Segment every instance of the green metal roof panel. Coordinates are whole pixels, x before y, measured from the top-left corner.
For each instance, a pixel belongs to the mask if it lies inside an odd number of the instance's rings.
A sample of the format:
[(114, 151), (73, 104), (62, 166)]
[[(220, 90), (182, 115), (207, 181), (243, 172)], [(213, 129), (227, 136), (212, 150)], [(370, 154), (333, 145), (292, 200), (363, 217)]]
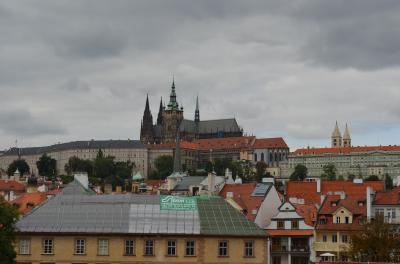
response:
[(243, 214), (236, 210), (220, 197), (200, 197), (197, 200), (197, 204), (200, 218), (201, 234), (207, 235), (252, 236), (266, 236), (265, 231), (252, 222), (247, 219)]

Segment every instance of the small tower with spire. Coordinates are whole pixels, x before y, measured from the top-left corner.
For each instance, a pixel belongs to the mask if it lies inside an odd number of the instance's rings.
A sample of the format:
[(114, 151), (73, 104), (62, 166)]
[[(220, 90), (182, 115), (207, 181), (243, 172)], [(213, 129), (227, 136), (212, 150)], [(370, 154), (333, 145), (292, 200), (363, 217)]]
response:
[(160, 125), (162, 124), (163, 118), (162, 116), (164, 108), (163, 106), (162, 97), (161, 97), (159, 109), (157, 120), (157, 124)]
[(345, 129), (343, 136), (343, 147), (351, 147), (351, 138), (348, 127), (347, 123), (346, 122)]
[(149, 99), (147, 93), (145, 108), (141, 125), (141, 129), (140, 138), (141, 142), (145, 144), (151, 143), (155, 142), (154, 141), (153, 120), (149, 104)]
[(200, 121), (199, 105), (198, 96), (196, 98), (196, 105), (195, 114), (194, 121), (197, 123), (201, 122)]
[(342, 137), (340, 132), (339, 129), (337, 121), (336, 121), (334, 129), (331, 136), (331, 147), (335, 148), (338, 147), (342, 147)]

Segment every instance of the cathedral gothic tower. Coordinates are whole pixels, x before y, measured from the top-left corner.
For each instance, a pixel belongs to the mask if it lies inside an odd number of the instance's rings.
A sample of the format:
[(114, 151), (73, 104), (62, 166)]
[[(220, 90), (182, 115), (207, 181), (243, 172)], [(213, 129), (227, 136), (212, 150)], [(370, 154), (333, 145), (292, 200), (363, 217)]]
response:
[(153, 121), (152, 115), (150, 110), (149, 103), (148, 94), (146, 98), (146, 103), (142, 121), (141, 125), (141, 129), (140, 138), (141, 142), (146, 143), (153, 143), (154, 141)]
[(162, 117), (162, 123), (163, 139), (164, 143), (175, 142), (176, 140), (179, 127), (183, 119), (183, 107), (179, 107), (179, 105), (176, 99), (176, 95), (174, 79), (171, 87), (170, 100), (166, 109), (164, 109)]
[(331, 147), (342, 147), (342, 138), (341, 134), (339, 130), (337, 120), (334, 129), (332, 133), (331, 140)]

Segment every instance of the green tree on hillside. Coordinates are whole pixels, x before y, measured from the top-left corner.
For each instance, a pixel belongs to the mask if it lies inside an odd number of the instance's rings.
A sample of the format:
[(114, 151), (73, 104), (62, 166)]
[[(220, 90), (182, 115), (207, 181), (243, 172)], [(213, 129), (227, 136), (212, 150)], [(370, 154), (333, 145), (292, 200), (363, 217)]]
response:
[(15, 239), (15, 224), (18, 218), (18, 212), (16, 208), (4, 200), (5, 199), (0, 195), (0, 259), (0, 263), (14, 263), (15, 261), (16, 253), (14, 249), (13, 243)]
[(263, 177), (266, 175), (266, 171), (267, 165), (264, 161), (258, 161), (256, 164), (256, 175), (255, 173), (256, 180), (257, 182), (261, 182)]
[(39, 175), (44, 176), (46, 176), (52, 178), (57, 175), (56, 164), (56, 160), (52, 158), (45, 153), (39, 158), (39, 159), (36, 163), (36, 165), (38, 169)]
[(89, 160), (84, 160), (79, 158), (75, 156), (69, 158), (68, 163), (65, 164), (64, 168), (68, 175), (71, 175), (75, 172), (87, 172), (89, 176), (92, 176), (93, 174), (93, 162)]
[(24, 175), (25, 173), (29, 173), (30, 169), (29, 165), (27, 163), (24, 159), (16, 159), (18, 160), (14, 160), (9, 166), (7, 170), (7, 174), (10, 176), (14, 175), (14, 174), (18, 167), (18, 169), (20, 173), (20, 175)]
[(173, 157), (169, 155), (162, 155), (156, 158), (154, 163), (155, 165), (156, 171), (155, 175), (152, 176), (155, 178), (160, 179), (164, 179), (168, 176), (173, 172), (173, 166), (174, 160), (173, 162)]
[(385, 181), (385, 188), (386, 190), (390, 190), (393, 189), (393, 181), (392, 177), (388, 174), (385, 174), (384, 183)]
[(295, 167), (294, 172), (291, 174), (290, 179), (292, 181), (302, 181), (307, 178), (308, 170), (306, 166), (302, 164), (297, 164)]
[(331, 164), (324, 165), (323, 168), (323, 175), (322, 173), (321, 178), (325, 180), (332, 181), (336, 180), (336, 174), (337, 170), (334, 164), (330, 163)]
[(352, 233), (350, 241), (350, 248), (349, 255), (356, 261), (368, 262), (375, 261), (383, 262), (398, 263), (398, 257), (400, 253), (400, 235), (396, 225), (385, 223), (383, 215), (379, 214), (373, 220), (364, 225), (363, 230)]

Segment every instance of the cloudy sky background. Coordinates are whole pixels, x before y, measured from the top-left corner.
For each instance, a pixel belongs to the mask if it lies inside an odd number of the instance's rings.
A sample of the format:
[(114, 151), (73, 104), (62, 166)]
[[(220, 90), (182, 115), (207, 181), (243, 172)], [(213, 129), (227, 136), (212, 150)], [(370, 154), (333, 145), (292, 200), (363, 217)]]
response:
[(246, 133), (264, 137), (283, 136), (292, 149), (304, 146), (327, 146), (336, 119), (340, 123), (342, 133), (345, 122), (349, 123), (354, 145), (400, 144), (400, 1), (339, 1), (249, 1), (218, 0), (200, 1), (10, 1), (0, 2), (0, 149), (5, 149), (15, 145), (16, 138), (19, 146), (39, 146), (74, 140), (139, 138), (140, 123), (144, 108), (146, 94), (148, 92), (154, 120), (157, 114), (160, 97), (167, 99), (173, 74), (176, 82), (178, 102), (185, 107), (185, 118), (193, 118), (195, 98), (199, 93), (201, 120), (235, 116)]

